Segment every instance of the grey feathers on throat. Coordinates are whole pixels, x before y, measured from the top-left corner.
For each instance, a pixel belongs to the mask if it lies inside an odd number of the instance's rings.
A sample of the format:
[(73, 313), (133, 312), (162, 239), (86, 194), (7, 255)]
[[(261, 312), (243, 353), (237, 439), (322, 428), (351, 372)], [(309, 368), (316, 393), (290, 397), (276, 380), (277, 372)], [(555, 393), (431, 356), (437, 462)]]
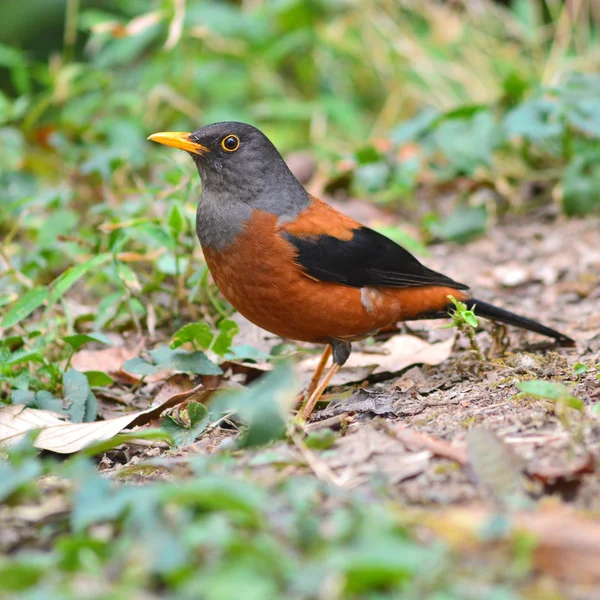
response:
[(277, 215), (279, 224), (292, 220), (310, 204), (310, 196), (290, 171), (282, 158), (278, 156), (278, 160), (249, 164), (247, 169), (230, 169), (225, 161), (211, 164), (210, 168), (202, 162), (202, 158), (195, 159), (202, 182), (202, 192), (197, 210), (196, 232), (202, 246), (221, 251), (233, 243), (251, 217), (253, 210), (259, 210)]

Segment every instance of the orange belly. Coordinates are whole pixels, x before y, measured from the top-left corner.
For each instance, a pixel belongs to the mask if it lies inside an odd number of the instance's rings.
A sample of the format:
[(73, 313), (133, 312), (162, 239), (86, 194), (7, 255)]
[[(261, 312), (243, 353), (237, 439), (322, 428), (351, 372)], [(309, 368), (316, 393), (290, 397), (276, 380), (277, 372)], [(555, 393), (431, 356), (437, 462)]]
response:
[(252, 218), (234, 243), (221, 252), (217, 252), (208, 247), (204, 249), (204, 254), (213, 279), (227, 300), (245, 317), (263, 329), (285, 338), (322, 344), (329, 338), (348, 340), (364, 338), (393, 323), (413, 318), (422, 313), (443, 309), (448, 303), (447, 295), (451, 294), (460, 300), (467, 297), (463, 292), (447, 287), (397, 288), (354, 288), (310, 278), (295, 263), (295, 248), (275, 233), (277, 216), (256, 210)]

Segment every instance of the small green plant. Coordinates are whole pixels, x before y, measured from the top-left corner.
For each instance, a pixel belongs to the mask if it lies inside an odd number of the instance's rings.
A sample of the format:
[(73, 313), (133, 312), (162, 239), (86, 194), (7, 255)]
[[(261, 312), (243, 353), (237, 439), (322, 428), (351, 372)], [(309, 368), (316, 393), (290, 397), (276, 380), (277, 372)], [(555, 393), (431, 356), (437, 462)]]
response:
[(583, 438), (582, 426), (583, 428), (582, 419), (585, 408), (584, 402), (580, 399), (572, 395), (570, 389), (565, 385), (559, 382), (536, 380), (517, 382), (517, 388), (521, 391), (516, 397), (531, 397), (551, 402), (553, 411), (566, 429), (572, 432), (573, 437), (577, 442), (581, 443)]
[(463, 333), (468, 337), (472, 351), (479, 362), (485, 362), (485, 357), (476, 339), (475, 331), (479, 323), (474, 311), (475, 306), (470, 310), (465, 303), (457, 300), (451, 294), (448, 297), (454, 306), (454, 310), (451, 314), (451, 323), (442, 327), (447, 328), (455, 327), (459, 331)]

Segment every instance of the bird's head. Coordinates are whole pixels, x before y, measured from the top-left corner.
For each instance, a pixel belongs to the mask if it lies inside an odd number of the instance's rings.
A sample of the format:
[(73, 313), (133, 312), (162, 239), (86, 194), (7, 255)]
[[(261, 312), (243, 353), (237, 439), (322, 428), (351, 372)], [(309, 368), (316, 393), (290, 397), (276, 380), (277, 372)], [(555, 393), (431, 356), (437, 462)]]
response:
[(242, 202), (254, 208), (259, 208), (281, 216), (289, 212), (290, 201), (305, 205), (308, 200), (307, 193), (296, 179), (275, 147), (263, 133), (253, 126), (238, 122), (220, 122), (205, 126), (190, 133), (174, 132), (164, 132), (151, 135), (149, 139), (156, 142), (184, 150), (190, 154), (196, 165), (203, 184), (203, 198), (223, 202)]

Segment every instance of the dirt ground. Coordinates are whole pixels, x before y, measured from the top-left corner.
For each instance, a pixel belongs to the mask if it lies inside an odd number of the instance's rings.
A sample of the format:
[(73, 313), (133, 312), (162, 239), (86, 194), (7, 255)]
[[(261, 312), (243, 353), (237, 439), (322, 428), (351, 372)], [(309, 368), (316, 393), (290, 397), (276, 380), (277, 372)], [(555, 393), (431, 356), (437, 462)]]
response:
[[(440, 321), (412, 322), (388, 340), (357, 344), (347, 367), (343, 368), (307, 429), (315, 432), (329, 427), (338, 433), (334, 445), (321, 453), (310, 453), (313, 461), (297, 447), (286, 442), (239, 456), (240, 468), (255, 470), (258, 477), (284, 477), (288, 469), (309, 471), (344, 488), (369, 487), (375, 477), (381, 477), (402, 502), (413, 506), (444, 506), (469, 503), (482, 497), (500, 503), (520, 492), (532, 499), (554, 494), (587, 510), (600, 510), (600, 471), (594, 467), (600, 455), (598, 413), (592, 409), (600, 400), (600, 298), (600, 219), (547, 219), (539, 215), (524, 218), (511, 217), (492, 229), (486, 236), (467, 245), (435, 245), (426, 264), (470, 285), (474, 296), (495, 303), (555, 328), (577, 340), (577, 348), (561, 348), (541, 336), (513, 328), (503, 331), (483, 321), (476, 338), (487, 360), (477, 361), (466, 337), (440, 326)], [(562, 408), (552, 401), (518, 395), (516, 383), (526, 380), (545, 380), (567, 384), (571, 394), (586, 403), (584, 412)], [(234, 430), (218, 427), (184, 452), (214, 452), (230, 446)], [(238, 343), (247, 343), (265, 349), (280, 342), (244, 321)], [(405, 348), (406, 334), (422, 339), (424, 354), (440, 364), (415, 366), (414, 348)], [(319, 357), (315, 354), (299, 363), (303, 381), (307, 380)], [(578, 362), (589, 366), (586, 373), (577, 374), (573, 367)], [(107, 460), (105, 471), (124, 466)]]

